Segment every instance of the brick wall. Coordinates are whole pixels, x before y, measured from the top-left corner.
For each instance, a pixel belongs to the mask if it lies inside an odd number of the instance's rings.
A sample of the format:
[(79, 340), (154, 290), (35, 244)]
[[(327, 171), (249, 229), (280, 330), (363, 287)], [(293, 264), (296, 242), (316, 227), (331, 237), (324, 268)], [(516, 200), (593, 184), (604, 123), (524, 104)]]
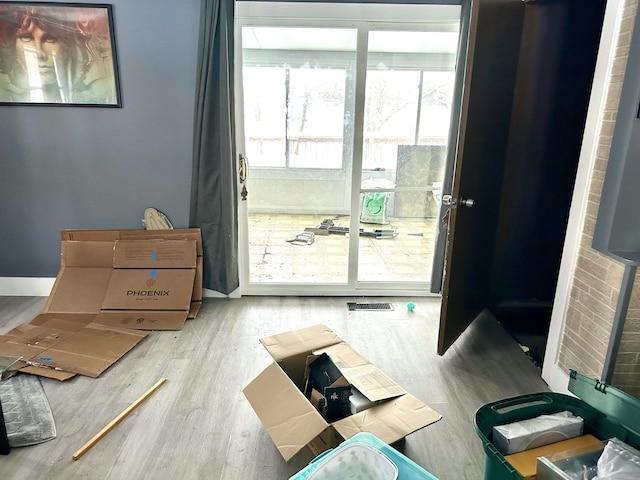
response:
[[(626, 0), (616, 51), (608, 88), (607, 99), (602, 121), (596, 158), (591, 174), (588, 203), (586, 209), (584, 226), (567, 311), (565, 326), (559, 352), (558, 365), (564, 370), (574, 369), (588, 376), (597, 378), (601, 377), (624, 269), (622, 264), (592, 249), (591, 245), (610, 148), (627, 61), (633, 27), (639, 0)], [(636, 280), (613, 379), (613, 384), (636, 396), (640, 395), (640, 282)]]

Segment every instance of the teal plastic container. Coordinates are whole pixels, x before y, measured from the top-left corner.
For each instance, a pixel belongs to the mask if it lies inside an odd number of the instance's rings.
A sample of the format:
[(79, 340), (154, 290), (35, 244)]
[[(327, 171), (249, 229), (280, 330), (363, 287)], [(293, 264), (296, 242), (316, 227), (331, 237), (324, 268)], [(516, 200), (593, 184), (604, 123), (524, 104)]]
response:
[(475, 429), (482, 442), (486, 455), (484, 480), (523, 480), (522, 476), (508, 463), (492, 442), (492, 431), (494, 426), (535, 418), (540, 415), (556, 413), (567, 410), (584, 419), (584, 434), (591, 434), (602, 440), (615, 437), (636, 448), (640, 448), (640, 400), (600, 381), (583, 376), (571, 369), (568, 389), (579, 398), (557, 393), (547, 392), (530, 394), (497, 401), (480, 407), (475, 414)]
[[(383, 442), (374, 435), (366, 432), (361, 432), (340, 444), (335, 450), (340, 449), (355, 442), (360, 442), (375, 448), (382, 452), (385, 455), (395, 464), (398, 470), (397, 480), (438, 480), (437, 478), (408, 458), (387, 444)], [(321, 454), (312, 461), (307, 467), (290, 478), (289, 480), (300, 480), (307, 479), (312, 472), (322, 464), (322, 460), (334, 450), (330, 450)]]

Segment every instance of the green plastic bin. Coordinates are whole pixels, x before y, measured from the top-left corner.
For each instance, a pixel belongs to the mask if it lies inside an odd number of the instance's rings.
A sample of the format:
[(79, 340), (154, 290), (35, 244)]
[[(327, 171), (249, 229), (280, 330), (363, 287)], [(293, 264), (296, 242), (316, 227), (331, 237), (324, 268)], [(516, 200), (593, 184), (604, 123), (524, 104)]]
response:
[(486, 455), (484, 480), (523, 480), (522, 476), (508, 463), (492, 442), (492, 431), (494, 426), (535, 418), (540, 415), (557, 413), (566, 410), (584, 418), (584, 434), (591, 434), (602, 440), (616, 437), (635, 448), (640, 448), (640, 400), (600, 381), (583, 376), (571, 369), (568, 390), (579, 398), (557, 393), (548, 392), (529, 394), (493, 402), (480, 407), (476, 412), (474, 420), (476, 431), (482, 442)]

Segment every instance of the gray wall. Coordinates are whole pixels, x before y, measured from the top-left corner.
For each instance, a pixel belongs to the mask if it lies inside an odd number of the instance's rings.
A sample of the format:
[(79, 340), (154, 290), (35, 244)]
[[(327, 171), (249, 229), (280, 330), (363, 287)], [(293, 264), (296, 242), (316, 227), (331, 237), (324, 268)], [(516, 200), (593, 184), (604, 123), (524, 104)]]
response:
[(200, 0), (112, 0), (121, 83), (122, 108), (14, 106), (0, 106), (0, 277), (54, 277), (59, 267), (59, 230), (66, 229), (142, 228), (141, 221), (145, 207), (153, 206), (165, 212), (176, 227), (188, 227), (192, 163), (192, 144)]

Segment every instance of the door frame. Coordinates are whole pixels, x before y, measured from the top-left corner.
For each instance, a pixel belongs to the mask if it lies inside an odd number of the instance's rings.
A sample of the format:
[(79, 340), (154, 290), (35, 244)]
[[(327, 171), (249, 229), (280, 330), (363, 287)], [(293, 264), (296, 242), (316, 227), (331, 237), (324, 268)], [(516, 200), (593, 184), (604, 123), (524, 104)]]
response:
[(591, 96), (588, 109), (584, 136), (574, 188), (565, 241), (559, 273), (542, 370), (542, 378), (554, 392), (568, 393), (569, 373), (558, 365), (558, 359), (563, 338), (563, 334), (574, 275), (578, 257), (587, 210), (591, 176), (596, 160), (600, 139), (599, 135), (609, 90), (608, 85), (617, 51), (617, 43), (625, 5), (625, 0), (608, 0), (606, 7)]
[[(348, 296), (366, 295), (375, 296), (413, 296), (418, 297), (439, 296), (439, 292), (431, 292), (430, 281), (418, 282), (377, 282), (357, 280), (359, 235), (351, 235), (349, 239), (349, 258), (347, 283), (298, 284), (294, 283), (249, 283), (249, 256), (248, 207), (247, 202), (240, 197), (238, 203), (239, 229), (238, 235), (239, 249), (240, 295), (286, 295), (313, 296), (317, 295)], [(396, 5), (391, 3), (383, 5), (376, 3), (375, 8), (383, 7), (390, 10), (384, 21), (376, 20), (343, 22), (337, 17), (329, 23), (326, 19), (326, 25), (335, 28), (358, 28), (358, 55), (364, 55), (365, 62), (358, 58), (356, 68), (362, 68), (366, 74), (366, 62), (367, 50), (360, 47), (367, 45), (367, 38), (369, 30), (408, 30), (423, 29), (425, 25), (414, 21), (410, 22), (393, 17), (392, 10)], [(351, 175), (350, 213), (350, 231), (357, 231), (359, 226), (359, 216), (353, 213), (358, 211), (353, 207), (359, 205), (362, 168), (362, 157), (357, 155), (357, 151), (362, 151), (362, 130), (358, 135), (357, 124), (354, 136), (352, 172), (346, 172), (347, 176)], [(284, 18), (280, 15), (273, 15), (261, 8), (257, 8), (257, 18), (277, 18), (275, 25), (294, 25), (300, 27), (321, 25), (314, 16), (309, 16), (306, 22), (304, 15), (290, 14), (290, 18)], [(244, 141), (244, 109), (242, 88), (236, 90), (235, 115), (238, 152), (245, 152)], [(235, 23), (235, 48), (234, 57), (238, 59), (242, 58), (242, 26), (259, 23), (247, 20)], [(259, 5), (273, 7), (283, 4), (290, 12), (295, 3), (261, 1), (245, 1), (236, 3), (236, 13), (240, 4), (250, 5), (255, 10)], [(444, 7), (460, 6), (469, 0), (424, 0), (419, 5), (436, 5)], [(242, 85), (243, 75), (242, 62), (234, 62), (235, 85)], [(363, 7), (355, 3), (345, 4), (340, 2), (342, 7), (361, 13)], [(356, 95), (356, 112), (359, 108), (364, 109), (364, 95)], [(460, 98), (454, 91), (452, 114), (456, 111)], [(365, 82), (367, 76), (358, 71), (355, 82)], [(434, 261), (444, 261), (444, 255), (434, 257)], [(453, 169), (451, 165), (451, 172), (445, 171), (445, 177), (450, 176)], [(456, 125), (457, 119), (453, 118), (452, 125)], [(464, 13), (461, 9), (460, 23)], [(460, 74), (455, 76), (458, 84)], [(237, 189), (241, 193), (243, 184)], [(324, 10), (323, 19), (327, 16)], [(304, 8), (309, 8), (308, 2)]]

